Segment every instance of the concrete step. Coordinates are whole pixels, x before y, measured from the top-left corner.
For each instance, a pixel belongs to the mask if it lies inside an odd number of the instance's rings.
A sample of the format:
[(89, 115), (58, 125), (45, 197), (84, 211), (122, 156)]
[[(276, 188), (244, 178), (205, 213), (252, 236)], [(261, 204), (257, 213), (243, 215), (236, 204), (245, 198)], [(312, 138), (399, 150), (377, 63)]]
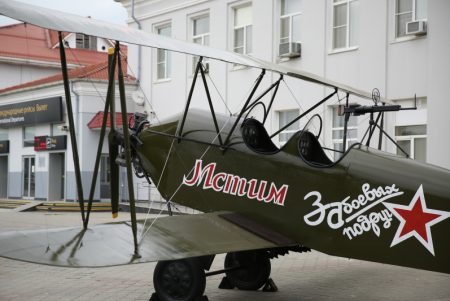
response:
[(0, 208), (7, 209), (14, 209), (24, 205), (30, 204), (32, 202), (25, 200), (16, 200), (4, 199), (0, 199)]
[[(72, 212), (78, 212), (80, 211), (80, 207), (78, 203), (54, 202), (44, 202), (35, 208), (40, 211), (52, 211), (65, 212), (63, 211)], [(92, 206), (91, 211), (94, 212), (110, 212), (111, 210), (111, 205), (108, 203), (93, 203)], [(84, 209), (87, 210), (88, 206), (87, 202), (86, 204), (85, 202)]]

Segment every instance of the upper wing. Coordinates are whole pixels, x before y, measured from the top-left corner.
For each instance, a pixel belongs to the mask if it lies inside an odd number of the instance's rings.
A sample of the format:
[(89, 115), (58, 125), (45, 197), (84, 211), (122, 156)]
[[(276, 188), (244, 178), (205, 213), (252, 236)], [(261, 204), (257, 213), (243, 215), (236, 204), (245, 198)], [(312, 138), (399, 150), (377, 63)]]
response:
[[(15, 0), (0, 0), (0, 13), (11, 18), (38, 26), (58, 31), (81, 33), (88, 35), (139, 45), (163, 49), (193, 55), (201, 56), (241, 65), (263, 69), (298, 78), (308, 81), (325, 85), (363, 98), (372, 99), (372, 95), (364, 91), (341, 84), (335, 82), (310, 73), (285, 67), (248, 56), (236, 53), (187, 42), (150, 33), (144, 31), (107, 22), (92, 19), (37, 6), (14, 1)], [(383, 102), (389, 102), (385, 99), (382, 99)]]
[[(138, 225), (138, 233), (146, 233), (139, 245), (140, 258), (134, 258), (133, 253), (133, 241), (130, 224), (123, 222), (99, 225), (93, 226), (85, 231), (78, 228), (71, 228), (9, 232), (0, 234), (0, 256), (12, 259), (55, 266), (86, 267), (92, 267), (109, 266), (165, 260), (171, 260), (245, 250), (260, 249), (294, 245), (294, 242), (247, 219), (231, 214), (210, 213), (206, 214), (167, 217), (159, 218), (152, 226), (143, 228), (142, 221)], [(249, 227), (253, 228), (252, 232), (243, 229)]]

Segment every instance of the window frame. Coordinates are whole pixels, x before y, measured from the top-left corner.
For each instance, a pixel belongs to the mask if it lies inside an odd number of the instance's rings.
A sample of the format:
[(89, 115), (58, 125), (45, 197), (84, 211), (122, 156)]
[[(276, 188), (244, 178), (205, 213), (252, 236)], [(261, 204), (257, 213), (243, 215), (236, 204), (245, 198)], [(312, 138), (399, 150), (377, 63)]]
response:
[[(301, 124), (299, 119), (298, 122), (298, 128), (293, 130), (286, 129), (279, 133), (278, 136), (278, 142), (280, 147), (287, 143), (292, 136), (301, 129)], [(292, 112), (296, 111), (296, 116), (297, 118), (300, 114), (300, 109), (286, 109), (282, 110), (278, 110), (276, 111), (278, 119), (278, 129), (282, 128), (283, 127), (288, 123), (292, 121), (293, 120), (286, 120), (286, 124), (281, 125), (280, 123), (281, 119), (281, 114), (283, 113)], [(281, 140), (282, 134), (287, 134), (287, 136), (288, 136), (286, 140)]]
[[(211, 34), (210, 21), (211, 20), (209, 12), (204, 12), (206, 13), (201, 13), (190, 18), (191, 30), (191, 36), (190, 38), (191, 42), (200, 45), (210, 46), (210, 38)], [(208, 31), (207, 33), (199, 34), (196, 35), (194, 31), (195, 31), (195, 22), (200, 19), (204, 18), (208, 16)], [(192, 74), (194, 74), (199, 57), (195, 55), (192, 59)], [(194, 42), (194, 40), (200, 38), (201, 38), (201, 43), (199, 44)], [(205, 63), (209, 62), (208, 58), (203, 58), (203, 63)], [(209, 41), (207, 45), (205, 43), (205, 38), (207, 37)], [(210, 70), (206, 70), (207, 73)]]
[[(280, 1), (280, 7), (279, 14), (280, 12), (279, 23), (279, 44), (290, 43), (297, 42), (301, 42), (300, 40), (298, 41), (293, 41), (293, 17), (303, 15), (302, 11), (297, 12), (293, 13), (287, 14), (282, 15), (282, 9), (281, 0)], [(288, 37), (282, 37), (281, 34), (281, 29), (282, 19), (284, 19), (285, 18), (289, 18), (289, 33)], [(287, 42), (283, 42), (280, 40), (287, 38), (288, 38), (288, 41)]]
[(7, 128), (0, 128), (0, 141), (5, 141), (9, 140), (9, 129)]
[[(401, 141), (410, 141), (410, 149), (409, 154), (410, 158), (416, 160), (415, 155), (415, 140), (418, 139), (427, 139), (427, 135), (426, 133), (424, 134), (410, 135), (395, 135), (395, 140), (396, 142)], [(421, 126), (425, 126), (425, 133), (427, 129), (427, 124), (409, 124), (407, 125), (397, 125), (394, 127), (394, 131), (397, 127), (402, 127)], [(396, 146), (396, 153), (398, 152), (398, 148)], [(425, 163), (426, 161), (426, 152), (425, 154)]]
[[(358, 43), (355, 43), (355, 45), (350, 45), (350, 5), (352, 2), (356, 2), (360, 0), (341, 0), (336, 2), (332, 0), (332, 20), (331, 24), (332, 28), (331, 37), (332, 41), (331, 46), (332, 52), (339, 52), (343, 50), (348, 50), (357, 49), (359, 46), (359, 41), (358, 39)], [(334, 26), (335, 14), (335, 7), (340, 5), (346, 5), (347, 9), (346, 8), (347, 13), (346, 18), (346, 25)], [(335, 47), (335, 42), (334, 33), (337, 28), (341, 28), (345, 26), (346, 28), (346, 37), (345, 46), (341, 47)]]
[[(239, 53), (235, 50), (239, 48), (243, 48), (242, 54), (247, 55), (251, 55), (253, 52), (253, 7), (252, 2), (246, 2), (231, 7), (232, 11), (232, 16), (233, 16), (231, 24), (232, 24), (232, 40), (231, 38), (232, 51), (237, 53)], [(252, 19), (251, 23), (238, 26), (235, 25), (236, 21), (236, 11), (243, 8), (249, 7), (250, 6), (252, 10)], [(243, 29), (243, 46), (236, 47), (235, 43), (236, 31), (240, 29)], [(251, 26), (252, 35), (251, 33), (252, 39), (250, 42), (251, 44), (251, 50), (252, 51), (248, 52), (247, 45), (247, 28)]]
[[(36, 136), (36, 127), (34, 126), (23, 126), (22, 129), (22, 144), (24, 148), (27, 147), (34, 147), (34, 140)], [(25, 138), (26, 128), (33, 128), (34, 132), (33, 133), (33, 138), (31, 139), (26, 140)]]
[[(75, 33), (75, 47), (78, 49), (83, 49), (88, 50), (97, 51), (98, 41), (97, 37), (83, 34), (81, 33)], [(78, 40), (79, 36), (81, 36), (83, 41), (83, 43), (82, 47), (78, 47)], [(86, 48), (86, 41), (88, 45), (87, 46)]]
[[(425, 18), (418, 19), (417, 16), (417, 1), (422, 1), (420, 0), (409, 0), (412, 1), (412, 11), (398, 13), (399, 1), (401, 0), (395, 0), (394, 7), (394, 35), (395, 39), (400, 39), (419, 38), (415, 36), (410, 36), (406, 35), (406, 31), (403, 35), (398, 35), (398, 27), (397, 18), (401, 15), (407, 14), (411, 13), (412, 17), (412, 19), (408, 22), (421, 21), (427, 21), (428, 19), (428, 10), (427, 13), (427, 17)], [(405, 23), (405, 27), (406, 29), (406, 25)]]
[[(333, 156), (335, 161), (336, 161), (344, 155), (342, 152), (342, 146), (339, 150), (335, 148), (335, 144), (339, 144), (343, 145), (343, 138), (333, 138), (333, 133), (336, 132), (342, 131), (343, 132), (345, 128), (344, 126), (340, 126), (336, 127), (334, 125), (334, 118), (339, 117), (345, 118), (343, 117), (345, 116), (340, 116), (337, 114), (338, 106), (333, 106), (331, 107), (332, 111), (331, 130), (331, 140), (333, 147), (336, 151), (333, 152)], [(345, 149), (348, 150), (350, 146), (354, 144), (359, 142), (358, 137), (358, 128), (359, 130), (358, 124), (357, 117), (353, 117), (356, 121), (354, 125), (347, 124), (347, 128), (346, 145)], [(348, 134), (350, 130), (356, 130), (356, 137), (354, 138), (349, 138)]]
[[(156, 77), (156, 82), (162, 82), (171, 80), (171, 55), (169, 51), (167, 50), (157, 48), (156, 51), (155, 64), (156, 66), (155, 71), (156, 69), (155, 79)], [(160, 30), (171, 27), (170, 28), (170, 36), (166, 37), (171, 37), (172, 35), (172, 24), (171, 20), (166, 22), (160, 23), (154, 26), (154, 32), (158, 35), (160, 35), (165, 36), (165, 35), (160, 34)], [(164, 67), (164, 77), (159, 77), (159, 69), (162, 64)], [(160, 53), (164, 53), (164, 60), (160, 61), (158, 60), (159, 56)]]

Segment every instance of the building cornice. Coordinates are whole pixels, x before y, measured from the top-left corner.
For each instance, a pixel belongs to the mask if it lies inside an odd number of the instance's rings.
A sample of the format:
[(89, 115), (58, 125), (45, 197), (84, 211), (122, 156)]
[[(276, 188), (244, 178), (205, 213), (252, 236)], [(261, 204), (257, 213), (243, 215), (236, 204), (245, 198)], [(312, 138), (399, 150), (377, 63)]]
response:
[[(16, 94), (29, 92), (35, 90), (40, 90), (48, 88), (57, 86), (61, 86), (62, 88), (63, 82), (61, 79), (60, 81), (50, 82), (52, 83), (47, 83), (37, 86), (33, 86), (5, 92), (0, 94), (0, 103), (3, 97), (6, 97)], [(94, 83), (107, 85), (108, 81), (109, 80), (93, 79), (89, 79), (82, 78), (78, 79), (74, 79), (69, 81), (72, 83), (78, 83), (78, 82), (82, 83), (86, 82), (87, 83), (94, 84)], [(126, 81), (125, 84), (127, 86), (135, 86), (138, 84), (134, 81)]]
[[(192, 1), (188, 1), (175, 5), (149, 13), (138, 16), (137, 15), (137, 19), (140, 21), (152, 18), (158, 16), (187, 8), (193, 6), (202, 4), (211, 1), (209, 0), (190, 0)], [(130, 18), (127, 20), (127, 24), (133, 24), (134, 20)], [(143, 1), (138, 1), (137, 4), (139, 4), (143, 3)]]
[[(0, 56), (0, 62), (12, 64), (27, 65), (38, 66), (40, 67), (61, 68), (60, 62), (56, 62), (46, 61), (36, 60), (21, 58), (4, 56)], [(75, 64), (66, 64), (69, 69), (80, 67), (83, 65)]]

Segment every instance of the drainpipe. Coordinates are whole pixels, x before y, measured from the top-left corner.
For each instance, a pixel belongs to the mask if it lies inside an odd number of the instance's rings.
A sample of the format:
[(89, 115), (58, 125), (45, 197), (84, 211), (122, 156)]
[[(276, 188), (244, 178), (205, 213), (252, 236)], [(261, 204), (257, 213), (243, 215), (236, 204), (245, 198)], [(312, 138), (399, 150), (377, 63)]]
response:
[[(141, 65), (142, 49), (141, 51), (142, 46), (139, 45), (138, 48), (138, 60), (137, 75), (136, 75), (138, 84), (140, 82), (141, 74)], [(142, 28), (140, 21), (136, 18), (135, 13), (135, 0), (132, 0), (131, 9), (131, 15), (132, 19), (136, 22), (137, 25), (139, 30), (143, 29)]]
[(71, 81), (71, 93), (75, 95), (75, 109), (74, 111), (76, 115), (74, 119), (75, 120), (76, 120), (75, 128), (76, 132), (75, 131), (77, 138), (77, 143), (79, 143), (79, 127), (80, 121), (79, 102), (80, 95), (75, 91), (74, 86), (74, 81)]
[[(75, 95), (75, 102), (71, 102), (74, 104), (74, 109), (73, 111), (75, 115), (74, 117), (75, 125), (75, 134), (77, 143), (79, 147), (79, 151), (81, 155), (80, 157), (84, 156), (83, 155), (83, 152), (81, 148), (82, 143), (80, 141), (80, 130), (79, 126), (80, 122), (80, 114), (79, 110), (80, 102), (80, 95), (75, 90), (74, 85), (74, 81), (70, 81), (70, 86), (71, 94)], [(65, 186), (65, 196), (67, 200), (67, 177), (66, 175)], [(65, 168), (67, 175), (67, 165)], [(80, 166), (80, 169), (83, 170), (82, 166)]]

